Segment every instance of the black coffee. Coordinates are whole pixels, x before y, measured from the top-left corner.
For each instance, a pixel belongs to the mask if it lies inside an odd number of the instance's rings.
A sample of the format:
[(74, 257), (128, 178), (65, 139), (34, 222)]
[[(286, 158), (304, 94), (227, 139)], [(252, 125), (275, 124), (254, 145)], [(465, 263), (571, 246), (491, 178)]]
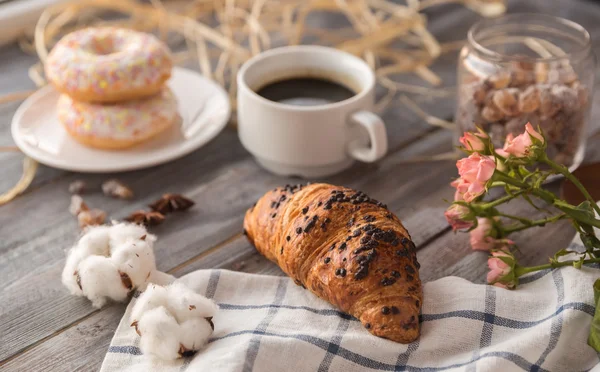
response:
[(328, 80), (309, 77), (302, 77), (283, 80), (271, 83), (264, 86), (257, 90), (257, 94), (269, 100), (280, 103), (299, 106), (312, 106), (321, 105), (343, 101), (354, 96), (354, 92), (345, 86)]

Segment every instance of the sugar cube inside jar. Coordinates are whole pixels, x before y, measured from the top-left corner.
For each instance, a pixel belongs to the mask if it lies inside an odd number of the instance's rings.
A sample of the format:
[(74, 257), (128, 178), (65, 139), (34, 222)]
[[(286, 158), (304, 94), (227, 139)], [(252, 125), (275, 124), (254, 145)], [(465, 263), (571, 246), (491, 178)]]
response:
[(554, 160), (574, 170), (583, 159), (587, 126), (590, 116), (596, 60), (591, 50), (590, 35), (582, 26), (565, 19), (538, 14), (515, 14), (499, 18), (482, 20), (470, 29), (467, 43), (460, 52), (458, 67), (458, 97), (456, 119), (459, 135), (466, 131), (473, 131), (480, 127), (489, 133), (495, 148), (502, 148), (507, 134), (517, 135), (523, 133), (525, 124), (529, 122), (543, 131), (548, 143), (547, 154)]

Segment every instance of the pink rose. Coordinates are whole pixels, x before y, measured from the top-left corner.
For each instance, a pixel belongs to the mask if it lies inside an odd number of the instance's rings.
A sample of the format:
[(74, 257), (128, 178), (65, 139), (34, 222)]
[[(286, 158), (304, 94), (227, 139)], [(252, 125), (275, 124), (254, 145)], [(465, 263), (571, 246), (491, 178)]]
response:
[[(464, 201), (463, 194), (461, 194), (458, 189), (455, 191), (454, 198), (455, 201)], [(457, 187), (453, 184), (457, 181), (453, 181), (450, 186)]]
[(485, 187), (478, 183), (472, 184), (460, 178), (451, 183), (450, 185), (456, 188), (455, 196), (455, 200), (462, 200), (468, 202), (470, 202), (481, 195), (485, 192)]
[(543, 144), (545, 141), (543, 136), (534, 129), (532, 125), (528, 122), (525, 127), (527, 133), (531, 136), (539, 141)]
[(448, 222), (452, 227), (453, 231), (468, 229), (473, 226), (473, 221), (468, 220), (470, 212), (469, 208), (462, 205), (456, 204), (452, 204), (444, 213), (444, 214)]
[(468, 132), (464, 132), (464, 136), (459, 138), (459, 141), (463, 146), (466, 150), (471, 151), (480, 152), (485, 150), (485, 142), (481, 139), (486, 139), (489, 137), (484, 132), (478, 133)]
[[(510, 154), (503, 149), (495, 149), (496, 154), (497, 154), (503, 157), (504, 158), (508, 158)], [(511, 136), (511, 134), (508, 135)], [(507, 137), (508, 139), (508, 136)]]
[[(527, 123), (525, 127), (525, 132), (515, 137), (511, 134), (508, 134), (506, 138), (505, 143), (503, 150), (506, 153), (518, 158), (528, 157), (531, 153), (531, 146), (534, 145), (534, 139), (535, 139), (543, 144), (545, 139), (537, 132), (535, 130), (530, 123)], [(498, 151), (500, 155), (505, 156)]]
[(487, 275), (487, 282), (492, 285), (508, 289), (512, 289), (516, 287), (517, 279), (514, 274), (515, 261), (514, 256), (507, 251), (501, 250), (492, 252), (492, 257), (488, 257), (488, 266), (490, 270)]
[(470, 231), (470, 244), (474, 250), (483, 250), (488, 251), (494, 248), (496, 244), (496, 239), (490, 235), (493, 233), (493, 221), (488, 218), (477, 218), (477, 227)]
[(457, 189), (455, 196), (455, 200), (460, 200), (461, 197), (465, 202), (470, 202), (484, 193), (487, 182), (491, 179), (495, 170), (495, 161), (491, 158), (487, 156), (483, 156), (478, 153), (472, 153), (469, 157), (458, 160), (456, 164), (460, 178), (450, 184)]

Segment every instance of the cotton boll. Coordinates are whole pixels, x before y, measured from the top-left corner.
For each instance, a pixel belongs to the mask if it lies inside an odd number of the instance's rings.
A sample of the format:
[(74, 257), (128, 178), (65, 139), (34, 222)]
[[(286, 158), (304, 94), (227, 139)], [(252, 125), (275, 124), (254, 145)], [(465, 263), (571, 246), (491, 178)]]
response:
[(77, 250), (80, 251), (83, 256), (96, 255), (107, 256), (110, 254), (109, 243), (109, 236), (110, 226), (94, 226), (87, 229), (77, 244)]
[(212, 328), (207, 320), (202, 318), (194, 318), (186, 321), (180, 324), (179, 335), (179, 340), (184, 349), (196, 351), (202, 348), (208, 341), (213, 332)]
[(179, 325), (173, 316), (170, 315), (165, 307), (161, 306), (144, 313), (138, 323), (138, 329), (141, 335), (140, 346), (143, 353), (153, 355), (164, 360), (173, 360), (179, 358), (180, 343), (178, 335)]
[(152, 245), (157, 238), (153, 235), (148, 233), (144, 227), (136, 224), (118, 223), (110, 227), (110, 240), (111, 254), (114, 249), (129, 241), (143, 240), (147, 242), (152, 246)]
[(147, 288), (138, 298), (133, 308), (130, 317), (131, 324), (132, 323), (140, 320), (143, 314), (148, 311), (161, 306), (166, 307), (168, 302), (168, 296), (166, 288), (158, 285), (151, 284)]
[(140, 343), (142, 351), (146, 354), (153, 355), (161, 359), (170, 360), (189, 355), (203, 347), (208, 341), (213, 332), (212, 322), (208, 319), (214, 315), (218, 309), (217, 305), (212, 301), (196, 293), (181, 283), (174, 283), (165, 287), (153, 284), (149, 285), (145, 292), (140, 295), (132, 310), (130, 317), (131, 325), (135, 327), (141, 338)]
[(62, 274), (62, 282), (67, 288), (72, 295), (82, 296), (83, 293), (77, 281), (78, 279), (78, 267), (80, 263), (86, 256), (83, 255), (81, 251), (76, 248), (78, 247), (73, 247), (68, 253), (67, 259)]
[(92, 301), (92, 305), (99, 308), (103, 306), (106, 302), (107, 298), (117, 301), (122, 301), (126, 299), (129, 291), (125, 286), (117, 268), (108, 257), (101, 256), (89, 256), (80, 263), (78, 272), (83, 293), (88, 299)]
[(99, 226), (88, 228), (76, 245), (70, 249), (62, 275), (62, 282), (69, 290), (74, 295), (83, 295), (77, 280), (78, 265), (82, 260), (91, 255), (96, 255), (107, 256), (109, 253), (108, 238), (108, 226)]
[(139, 287), (149, 279), (151, 274), (156, 268), (155, 258), (151, 244), (149, 242), (141, 240), (132, 240), (121, 244), (117, 247), (112, 247), (112, 254), (111, 258), (120, 271), (126, 273), (129, 277), (134, 287)]
[(84, 295), (93, 301), (94, 306), (101, 307), (106, 301), (106, 297), (119, 301), (126, 299), (129, 291), (134, 288), (144, 290), (150, 280), (160, 280), (161, 285), (172, 282), (173, 277), (167, 274), (157, 272), (153, 247), (156, 237), (148, 233), (143, 226), (121, 223), (116, 223), (111, 226), (88, 227), (75, 246), (69, 251), (62, 275), (62, 282), (73, 295)]
[(167, 288), (169, 296), (169, 309), (180, 323), (190, 319), (198, 317), (203, 318), (214, 316), (218, 309), (218, 306), (211, 300), (193, 291), (182, 283), (177, 282), (168, 286)]

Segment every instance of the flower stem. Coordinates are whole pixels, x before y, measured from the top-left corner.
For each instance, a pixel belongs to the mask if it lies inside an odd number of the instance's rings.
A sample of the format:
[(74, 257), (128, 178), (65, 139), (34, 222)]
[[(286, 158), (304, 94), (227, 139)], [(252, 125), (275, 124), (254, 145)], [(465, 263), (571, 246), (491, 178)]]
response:
[(517, 197), (525, 192), (527, 190), (520, 190), (510, 194), (508, 194), (502, 197), (487, 203), (482, 204), (480, 208), (486, 209), (493, 208), (504, 203), (509, 201)]
[(497, 182), (493, 182), (487, 187), (489, 188), (502, 187), (506, 187), (506, 183), (505, 183), (501, 181), (495, 181)]
[(549, 204), (553, 204), (556, 198), (556, 196), (551, 192), (545, 190), (541, 188), (535, 188), (531, 190), (532, 194), (540, 198), (545, 201)]
[(539, 226), (543, 226), (548, 223), (556, 222), (557, 221), (569, 217), (565, 214), (560, 214), (550, 217), (543, 219), (535, 220), (531, 220), (501, 213), (498, 215), (505, 217), (517, 220), (523, 224), (515, 227), (509, 227), (504, 229), (504, 233), (507, 235), (511, 233), (524, 230), (530, 227)]
[(529, 219), (500, 212), (499, 211), (497, 215), (500, 216), (515, 220), (516, 220), (526, 225), (530, 225), (535, 221), (533, 221)]
[[(519, 266), (515, 268), (515, 276), (519, 277), (525, 274), (533, 272), (551, 268), (555, 268), (567, 266), (572, 266), (575, 261), (565, 261), (561, 262), (557, 262), (540, 265), (528, 267), (523, 267)], [(600, 263), (600, 258), (593, 258), (582, 261), (583, 264), (596, 263)]]
[(555, 171), (563, 175), (567, 179), (575, 185), (583, 195), (591, 204), (595, 211), (600, 215), (600, 208), (592, 197), (589, 193), (576, 177), (564, 166), (556, 163), (551, 160), (544, 154), (540, 157), (539, 161), (551, 167)]
[(496, 169), (496, 170), (493, 175), (492, 180), (495, 182), (500, 181), (505, 183), (511, 185), (518, 187), (522, 189), (528, 189), (531, 187), (530, 185), (512, 177), (507, 174)]
[(541, 188), (536, 188), (531, 185), (516, 179), (503, 172), (496, 170), (492, 178), (494, 182), (500, 181), (510, 185), (517, 187), (521, 189), (513, 195), (517, 195), (520, 193), (530, 193), (542, 199), (551, 205), (557, 197), (554, 194)]

